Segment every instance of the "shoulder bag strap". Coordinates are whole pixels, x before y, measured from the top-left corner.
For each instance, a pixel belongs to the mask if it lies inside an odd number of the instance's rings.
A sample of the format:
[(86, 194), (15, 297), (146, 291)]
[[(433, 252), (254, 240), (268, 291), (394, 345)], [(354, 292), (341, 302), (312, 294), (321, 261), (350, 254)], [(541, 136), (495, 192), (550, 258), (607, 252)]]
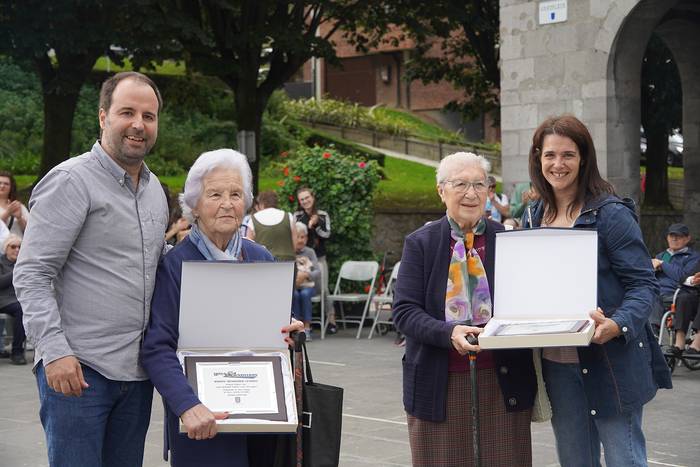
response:
[(306, 375), (306, 381), (309, 383), (313, 384), (313, 380), (308, 354), (305, 343), (302, 344), (305, 363)]

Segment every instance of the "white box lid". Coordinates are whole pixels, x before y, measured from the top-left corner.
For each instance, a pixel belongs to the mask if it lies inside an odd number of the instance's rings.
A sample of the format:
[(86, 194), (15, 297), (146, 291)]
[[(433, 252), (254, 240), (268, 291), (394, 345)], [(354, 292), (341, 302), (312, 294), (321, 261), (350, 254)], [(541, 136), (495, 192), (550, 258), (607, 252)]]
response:
[(247, 349), (265, 348), (270, 349), (287, 349), (280, 329), (290, 323), (294, 270), (294, 262), (263, 262), (251, 263), (220, 261), (184, 261), (182, 267), (178, 349), (222, 349), (226, 348)]
[(597, 308), (597, 263), (598, 251), (597, 232), (593, 230), (573, 228), (538, 228), (497, 232), (495, 245), (494, 318), (505, 320), (589, 319), (589, 312)]

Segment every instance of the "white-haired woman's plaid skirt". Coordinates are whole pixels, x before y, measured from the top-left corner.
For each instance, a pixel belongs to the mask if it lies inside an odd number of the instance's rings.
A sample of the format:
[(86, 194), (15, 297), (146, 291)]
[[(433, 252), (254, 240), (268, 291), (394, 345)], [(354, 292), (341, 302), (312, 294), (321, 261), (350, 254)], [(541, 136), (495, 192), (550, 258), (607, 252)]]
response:
[[(469, 372), (449, 372), (447, 400), (447, 416), (444, 422), (430, 422), (408, 415), (408, 427), (413, 466), (436, 467), (460, 466), (474, 466), (471, 402), (471, 384)], [(481, 463), (481, 467), (530, 467), (532, 463), (531, 438), (530, 426), (531, 420), (531, 410), (512, 412), (506, 411), (495, 369), (479, 369), (478, 375)]]

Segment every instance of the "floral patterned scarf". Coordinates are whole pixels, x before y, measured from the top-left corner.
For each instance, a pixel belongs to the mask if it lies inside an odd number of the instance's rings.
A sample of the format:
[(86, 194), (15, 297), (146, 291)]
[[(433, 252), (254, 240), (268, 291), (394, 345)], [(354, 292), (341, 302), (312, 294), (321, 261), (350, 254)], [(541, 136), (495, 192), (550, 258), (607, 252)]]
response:
[(460, 321), (474, 325), (480, 325), (485, 323), (492, 317), (492, 305), (488, 280), (480, 257), (474, 246), (474, 235), (482, 235), (486, 228), (486, 222), (482, 217), (473, 230), (464, 234), (456, 222), (448, 216), (448, 220), (451, 228), (451, 235), (455, 243), (449, 268), (445, 306), (445, 318), (447, 322)]

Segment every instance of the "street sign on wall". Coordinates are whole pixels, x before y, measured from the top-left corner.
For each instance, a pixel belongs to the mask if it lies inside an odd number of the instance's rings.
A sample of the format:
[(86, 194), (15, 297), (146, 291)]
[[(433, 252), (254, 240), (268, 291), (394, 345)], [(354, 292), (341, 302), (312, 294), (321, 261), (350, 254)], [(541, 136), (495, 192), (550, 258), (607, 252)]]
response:
[(539, 23), (540, 25), (564, 22), (567, 20), (567, 0), (553, 0), (549, 1), (544, 1), (539, 3)]

